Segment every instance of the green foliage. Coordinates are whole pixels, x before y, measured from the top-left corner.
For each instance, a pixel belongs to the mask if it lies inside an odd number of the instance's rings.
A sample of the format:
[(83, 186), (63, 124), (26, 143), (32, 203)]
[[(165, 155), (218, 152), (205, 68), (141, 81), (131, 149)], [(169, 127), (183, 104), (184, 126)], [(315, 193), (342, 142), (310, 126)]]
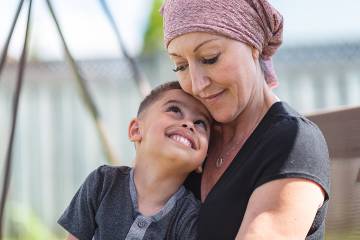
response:
[(4, 240), (56, 240), (61, 239), (56, 236), (49, 230), (47, 226), (45, 226), (31, 209), (22, 206), (14, 205), (9, 205), (8, 212), (8, 218), (6, 226), (6, 231)]
[(163, 31), (162, 27), (163, 25), (162, 17), (160, 14), (160, 9), (164, 0), (153, 0), (153, 3), (151, 13), (149, 17), (148, 26), (144, 37), (143, 54), (148, 55), (154, 54), (155, 53), (163, 48), (163, 40), (162, 42), (163, 35)]

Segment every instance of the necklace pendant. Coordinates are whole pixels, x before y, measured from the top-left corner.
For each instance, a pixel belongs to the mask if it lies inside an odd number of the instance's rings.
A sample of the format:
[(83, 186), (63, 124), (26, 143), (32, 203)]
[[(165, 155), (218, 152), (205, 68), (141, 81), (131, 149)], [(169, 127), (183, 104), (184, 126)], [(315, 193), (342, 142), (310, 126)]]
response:
[(222, 157), (218, 157), (216, 161), (216, 167), (219, 168), (222, 166), (223, 162), (223, 158)]

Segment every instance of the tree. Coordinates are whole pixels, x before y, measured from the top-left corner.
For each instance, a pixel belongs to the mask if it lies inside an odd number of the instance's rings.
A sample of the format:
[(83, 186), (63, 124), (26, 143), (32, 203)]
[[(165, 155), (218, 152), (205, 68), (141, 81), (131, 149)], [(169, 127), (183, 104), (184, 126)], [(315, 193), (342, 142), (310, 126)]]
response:
[(159, 51), (163, 48), (163, 22), (162, 17), (160, 14), (160, 9), (163, 3), (163, 0), (153, 0), (153, 3), (151, 12), (149, 16), (149, 19), (147, 29), (144, 36), (144, 42), (142, 52), (145, 55), (150, 55), (154, 54)]

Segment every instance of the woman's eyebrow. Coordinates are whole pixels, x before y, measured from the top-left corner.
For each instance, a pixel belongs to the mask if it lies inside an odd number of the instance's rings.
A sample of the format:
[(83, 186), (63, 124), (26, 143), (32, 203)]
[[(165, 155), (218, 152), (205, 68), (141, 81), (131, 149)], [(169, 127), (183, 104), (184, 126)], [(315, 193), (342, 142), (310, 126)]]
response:
[(167, 53), (171, 56), (180, 57), (182, 56), (177, 55), (179, 54), (173, 53)]

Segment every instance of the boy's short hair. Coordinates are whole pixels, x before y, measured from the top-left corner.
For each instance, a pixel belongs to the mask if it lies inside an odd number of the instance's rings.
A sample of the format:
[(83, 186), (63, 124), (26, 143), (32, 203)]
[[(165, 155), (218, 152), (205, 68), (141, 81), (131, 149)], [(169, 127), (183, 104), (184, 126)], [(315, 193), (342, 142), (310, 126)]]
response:
[(172, 82), (167, 82), (156, 87), (143, 99), (139, 106), (137, 114), (137, 117), (139, 117), (142, 112), (157, 100), (161, 97), (164, 92), (175, 89), (179, 89), (182, 90), (182, 89), (178, 81), (170, 81)]

